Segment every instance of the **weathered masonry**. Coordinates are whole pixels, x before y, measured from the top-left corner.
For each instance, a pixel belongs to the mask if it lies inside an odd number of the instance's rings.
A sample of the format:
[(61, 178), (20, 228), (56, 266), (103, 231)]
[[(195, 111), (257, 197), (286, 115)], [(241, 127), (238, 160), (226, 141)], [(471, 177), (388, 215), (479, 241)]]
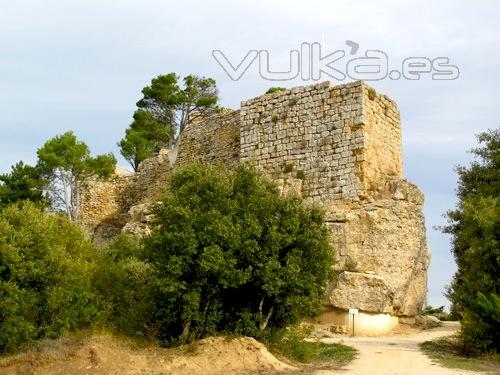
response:
[(121, 232), (145, 234), (150, 216), (148, 205), (156, 201), (160, 190), (171, 170), (177, 165), (196, 160), (233, 166), (243, 162), (253, 165), (275, 180), (284, 192), (297, 192), (307, 200), (320, 203), (327, 213), (327, 222), (338, 262), (335, 266), (340, 273), (335, 285), (331, 285), (324, 311), (319, 319), (342, 330), (350, 326), (348, 308), (360, 309), (356, 319), (357, 333), (377, 334), (389, 330), (401, 319), (410, 319), (419, 313), (426, 296), (427, 272), (430, 256), (427, 248), (423, 212), (423, 194), (403, 177), (400, 117), (395, 102), (360, 81), (338, 86), (325, 82), (319, 84), (268, 94), (242, 102), (239, 110), (227, 110), (186, 128), (176, 150), (163, 151), (156, 157), (144, 161), (137, 173), (118, 172), (112, 182), (89, 181), (82, 197), (82, 223), (92, 235), (96, 243), (103, 242)]

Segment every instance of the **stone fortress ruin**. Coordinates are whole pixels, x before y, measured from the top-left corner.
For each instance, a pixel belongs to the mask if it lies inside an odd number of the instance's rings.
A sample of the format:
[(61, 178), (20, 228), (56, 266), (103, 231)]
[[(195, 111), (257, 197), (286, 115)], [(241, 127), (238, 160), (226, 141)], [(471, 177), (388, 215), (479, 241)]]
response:
[(319, 203), (326, 211), (326, 220), (337, 261), (334, 267), (340, 274), (329, 288), (323, 311), (317, 320), (342, 333), (351, 328), (353, 316), (348, 313), (349, 309), (359, 309), (359, 314), (355, 316), (356, 334), (383, 334), (402, 321), (411, 322), (421, 309), (427, 293), (427, 273), (430, 257), (427, 247), (423, 211), (423, 193), (403, 178), (400, 116), (395, 102), (360, 81), (338, 86), (324, 82), (317, 84), (264, 95), (242, 102), (240, 110), (224, 110), (186, 128), (175, 150), (163, 150), (156, 156), (143, 162), (136, 174), (119, 170), (110, 182), (88, 181), (82, 191), (81, 222), (97, 243), (102, 243), (121, 233), (148, 234), (148, 224), (151, 219), (150, 204), (156, 202), (172, 168), (195, 160), (232, 166), (242, 163), (253, 165), (276, 181), (282, 191), (300, 194), (306, 201)]

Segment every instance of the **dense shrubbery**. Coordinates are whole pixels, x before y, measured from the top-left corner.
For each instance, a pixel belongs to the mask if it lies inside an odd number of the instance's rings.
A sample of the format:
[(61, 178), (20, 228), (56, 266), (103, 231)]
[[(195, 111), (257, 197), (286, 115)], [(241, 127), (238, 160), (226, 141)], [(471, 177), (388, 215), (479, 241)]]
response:
[(155, 333), (148, 331), (148, 319), (153, 313), (152, 289), (154, 284), (154, 277), (152, 267), (143, 260), (142, 247), (139, 240), (131, 236), (120, 236), (107, 248), (103, 250), (103, 254), (99, 257), (97, 270), (94, 277), (94, 285), (102, 303), (103, 317), (107, 325), (114, 330), (132, 336), (148, 336)]
[(468, 168), (458, 167), (459, 181), (458, 193), (459, 203), (455, 210), (448, 213), (449, 223), (444, 232), (452, 234), (452, 249), (458, 268), (447, 295), (453, 303), (452, 310), (460, 314), (462, 326), (462, 338), (467, 354), (476, 354), (492, 351), (498, 352), (500, 348), (500, 207), (500, 129), (480, 134), (478, 138), (482, 147), (473, 150), (473, 154), (480, 159), (473, 162)]
[(97, 254), (92, 246), (83, 236), (81, 230), (61, 215), (48, 215), (44, 213), (32, 203), (22, 203), (7, 207), (0, 211), (0, 352), (13, 351), (26, 342), (45, 337), (56, 337), (66, 330), (72, 330), (87, 326), (96, 319), (99, 310), (97, 301), (91, 287), (91, 282), (94, 271)]
[(333, 260), (322, 213), (315, 208), (306, 208), (298, 198), (281, 195), (273, 184), (252, 170), (241, 167), (235, 171), (195, 164), (179, 170), (172, 176), (162, 201), (156, 208), (156, 218), (151, 236), (142, 240), (121, 235), (108, 248), (97, 251), (84, 237), (80, 229), (61, 214), (47, 214), (33, 204), (26, 202), (6, 207), (0, 214), (0, 352), (11, 351), (35, 339), (58, 336), (65, 331), (102, 324), (127, 335), (158, 339), (165, 344), (172, 344), (217, 333), (244, 334), (264, 338), (264, 330), (282, 328), (316, 312), (320, 305), (331, 270)]
[(268, 327), (283, 327), (315, 313), (321, 302), (333, 260), (322, 215), (317, 209), (304, 207), (298, 198), (281, 196), (274, 185), (251, 170), (242, 168), (232, 172), (217, 167), (194, 164), (178, 171), (173, 175), (161, 203), (156, 209), (156, 218), (152, 234), (141, 243), (122, 236), (107, 251), (103, 261), (110, 266), (97, 275), (97, 284), (106, 302), (108, 317), (115, 327), (129, 334), (154, 336), (167, 345), (221, 332), (258, 336)]
[(282, 196), (274, 185), (253, 171), (242, 167), (232, 172), (214, 166), (192, 165), (172, 175), (168, 189), (156, 212), (156, 227), (145, 243), (145, 257), (151, 264), (157, 278), (154, 321), (157, 325), (160, 338), (167, 341), (198, 337), (222, 331), (254, 335), (268, 327), (283, 327), (317, 311), (321, 301), (333, 261), (322, 213), (314, 208), (305, 208), (298, 198)]

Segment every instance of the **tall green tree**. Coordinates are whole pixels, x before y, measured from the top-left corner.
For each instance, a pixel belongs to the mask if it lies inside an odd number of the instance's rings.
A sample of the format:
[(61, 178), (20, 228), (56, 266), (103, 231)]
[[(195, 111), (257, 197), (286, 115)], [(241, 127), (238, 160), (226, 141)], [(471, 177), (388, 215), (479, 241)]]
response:
[(252, 170), (242, 167), (232, 172), (219, 167), (195, 164), (176, 171), (171, 178), (167, 191), (156, 211), (156, 219), (151, 236), (146, 239), (144, 251), (146, 262), (152, 266), (156, 278), (155, 315), (150, 323), (159, 329), (159, 337), (165, 340), (186, 339), (225, 331), (255, 335), (269, 327), (283, 327), (317, 312), (323, 298), (326, 285), (331, 273), (333, 258), (322, 214), (317, 208), (306, 207), (298, 197), (281, 196), (275, 185)]
[(458, 167), (459, 182), (457, 193), (459, 201), (456, 209), (447, 213), (450, 224), (443, 229), (452, 236), (452, 249), (458, 268), (447, 294), (453, 305), (453, 309), (461, 314), (462, 336), (466, 351), (470, 354), (477, 354), (493, 350), (498, 352), (500, 344), (500, 152), (500, 128), (477, 135), (481, 146), (472, 150), (476, 158), (468, 167)]
[(158, 121), (164, 124), (171, 129), (176, 136), (180, 134), (190, 122), (193, 122), (217, 109), (217, 103), (219, 99), (215, 80), (211, 78), (200, 77), (195, 75), (189, 75), (183, 78), (184, 87), (179, 86), (179, 76), (174, 73), (170, 73), (165, 75), (160, 75), (151, 81), (151, 85), (146, 87), (142, 90), (143, 98), (137, 102), (137, 106), (152, 113)]
[(40, 171), (47, 182), (45, 188), (50, 198), (54, 208), (64, 210), (70, 219), (74, 220), (78, 219), (80, 205), (81, 183), (86, 179), (92, 176), (107, 177), (113, 173), (116, 165), (116, 158), (111, 154), (105, 154), (92, 157), (88, 146), (83, 142), (78, 140), (73, 132), (67, 132), (49, 140), (37, 151), (38, 159), (37, 167)]
[(43, 193), (43, 188), (45, 181), (41, 178), (41, 174), (38, 168), (25, 164), (21, 161), (12, 166), (11, 173), (0, 175), (0, 209), (12, 203), (20, 201), (27, 200), (44, 206), (47, 202)]
[(122, 156), (128, 161), (136, 172), (140, 163), (144, 160), (153, 156), (160, 148), (167, 147), (172, 136), (173, 136), (172, 129), (157, 121), (152, 113), (142, 110), (137, 110), (134, 114), (132, 124), (126, 130), (125, 136), (118, 144)]

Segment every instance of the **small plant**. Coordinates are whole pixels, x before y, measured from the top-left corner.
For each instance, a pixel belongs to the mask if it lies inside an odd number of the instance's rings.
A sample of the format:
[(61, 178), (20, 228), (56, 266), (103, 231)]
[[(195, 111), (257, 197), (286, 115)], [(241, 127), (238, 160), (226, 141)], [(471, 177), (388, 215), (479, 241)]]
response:
[(278, 354), (297, 362), (302, 363), (306, 363), (330, 361), (343, 365), (352, 360), (355, 356), (357, 351), (354, 348), (340, 344), (329, 344), (317, 342), (306, 341), (307, 338), (311, 336), (312, 330), (311, 326), (305, 327), (293, 327), (286, 329), (280, 329), (270, 330), (265, 336), (260, 338), (268, 347), (271, 352)]
[(287, 90), (286, 88), (282, 87), (270, 87), (266, 92), (266, 94), (271, 94), (277, 92), (282, 92)]
[(376, 91), (372, 88), (369, 88), (368, 91), (368, 97), (370, 100), (374, 100), (375, 99), (377, 94), (376, 95)]
[(294, 165), (290, 163), (284, 162), (283, 165), (283, 170), (285, 173), (289, 173), (293, 171), (294, 167)]
[(349, 257), (345, 264), (345, 267), (347, 271), (352, 272), (357, 272), (358, 268), (358, 264), (353, 259)]
[(272, 117), (272, 121), (273, 123), (277, 123), (279, 119), (277, 115), (273, 115)]
[(296, 173), (296, 177), (299, 179), (304, 180), (305, 178), (305, 172), (302, 170), (298, 170)]
[(289, 106), (295, 106), (297, 104), (298, 100), (299, 99), (293, 98), (289, 100)]

